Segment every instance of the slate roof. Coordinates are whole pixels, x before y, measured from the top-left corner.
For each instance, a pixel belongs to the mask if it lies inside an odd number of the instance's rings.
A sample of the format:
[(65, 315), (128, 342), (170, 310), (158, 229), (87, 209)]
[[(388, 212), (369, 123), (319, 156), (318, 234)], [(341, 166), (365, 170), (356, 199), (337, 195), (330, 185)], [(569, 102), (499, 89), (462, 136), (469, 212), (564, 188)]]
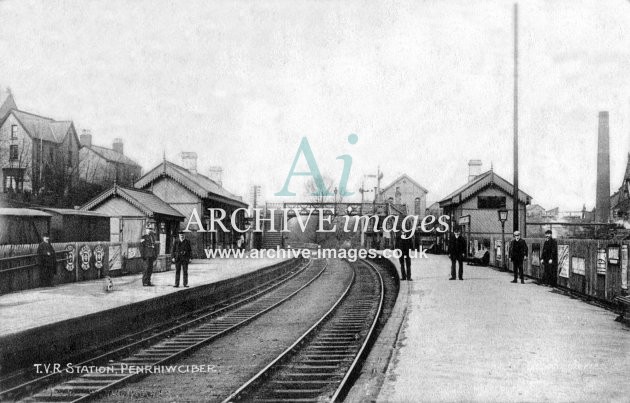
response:
[(388, 190), (398, 182), (403, 179), (407, 179), (409, 181), (417, 187), (421, 189), (423, 192), (428, 193), (428, 190), (422, 186), (406, 174), (403, 174), (395, 180), (391, 182), (388, 186), (384, 187), (381, 191), (381, 193), (385, 192)]
[(117, 163), (121, 163), (127, 165), (139, 167), (139, 164), (138, 164), (130, 158), (112, 149), (104, 147), (92, 145), (91, 147), (82, 146), (91, 150), (106, 160)]
[(44, 117), (15, 109), (10, 112), (15, 117), (32, 139), (40, 139), (46, 141), (57, 143), (62, 143), (69, 132), (72, 125), (72, 121), (56, 121), (50, 118)]
[(33, 217), (51, 217), (51, 214), (41, 211), (33, 209), (23, 208), (0, 208), (0, 216), (20, 216), (24, 217), (28, 216)]
[[(454, 204), (459, 204), (464, 201), (473, 196), (482, 190), (489, 186), (494, 185), (511, 195), (513, 191), (513, 185), (509, 182), (498, 175), (491, 169), (479, 175), (472, 181), (462, 186), (439, 201), (440, 208)], [(530, 203), (531, 197), (529, 195), (519, 189), (519, 201), (526, 204)]]
[(18, 109), (13, 96), (8, 88), (5, 90), (0, 89), (0, 119), (4, 118), (10, 111), (12, 109)]
[(217, 183), (206, 176), (197, 173), (193, 173), (182, 167), (165, 160), (148, 172), (133, 185), (138, 189), (147, 188), (154, 181), (161, 177), (169, 177), (187, 189), (200, 198), (206, 198), (216, 200), (233, 206), (246, 208), (247, 204), (243, 202), (241, 197), (230, 193)]
[(82, 206), (80, 210), (89, 210), (96, 207), (112, 197), (121, 197), (132, 205), (140, 210), (150, 218), (157, 214), (174, 217), (183, 220), (185, 217), (180, 213), (151, 192), (141, 190), (122, 187), (116, 184)]
[(64, 215), (90, 216), (93, 217), (109, 217), (108, 215), (92, 211), (72, 209), (62, 208), (37, 207), (37, 209), (51, 214)]

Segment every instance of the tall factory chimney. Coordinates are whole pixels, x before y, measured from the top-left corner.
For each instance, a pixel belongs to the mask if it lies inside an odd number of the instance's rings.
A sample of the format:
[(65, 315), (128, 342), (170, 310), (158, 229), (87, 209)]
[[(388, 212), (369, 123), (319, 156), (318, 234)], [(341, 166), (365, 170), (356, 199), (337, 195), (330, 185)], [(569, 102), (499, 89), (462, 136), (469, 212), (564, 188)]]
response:
[(609, 144), (609, 115), (607, 111), (603, 111), (599, 113), (598, 139), (597, 162), (596, 206), (595, 218), (597, 222), (608, 222), (610, 213), (610, 167)]

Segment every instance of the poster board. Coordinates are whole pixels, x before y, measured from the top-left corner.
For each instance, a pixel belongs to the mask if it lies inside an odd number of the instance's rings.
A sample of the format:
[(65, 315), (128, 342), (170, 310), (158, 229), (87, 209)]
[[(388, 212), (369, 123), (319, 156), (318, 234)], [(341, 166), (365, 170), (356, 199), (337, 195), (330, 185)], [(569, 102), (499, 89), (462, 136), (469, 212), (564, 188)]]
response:
[(575, 274), (581, 275), (585, 275), (585, 258), (577, 257), (573, 256), (575, 257), (572, 257), (572, 273)]
[(597, 274), (601, 274), (605, 275), (606, 273), (607, 264), (606, 257), (606, 249), (602, 248), (599, 248), (597, 252), (597, 264), (596, 266)]
[(627, 290), (628, 288), (628, 245), (622, 245), (621, 250), (621, 288)]
[(539, 243), (533, 243), (532, 246), (531, 262), (532, 266), (540, 266), (540, 254), (541, 250), (540, 245)]
[(558, 245), (558, 268), (560, 277), (569, 278), (569, 245)]
[(502, 241), (500, 240), (495, 240), (496, 259), (498, 261), (502, 261)]
[(620, 261), (620, 249), (618, 245), (610, 245), (612, 246), (608, 246), (608, 264), (614, 265), (618, 265)]

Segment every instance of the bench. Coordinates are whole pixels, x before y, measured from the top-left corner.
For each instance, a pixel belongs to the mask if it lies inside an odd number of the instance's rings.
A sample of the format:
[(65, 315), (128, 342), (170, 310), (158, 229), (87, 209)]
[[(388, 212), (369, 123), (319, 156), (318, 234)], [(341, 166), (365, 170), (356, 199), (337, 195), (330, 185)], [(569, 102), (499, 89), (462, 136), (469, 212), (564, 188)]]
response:
[(616, 319), (618, 320), (622, 320), (624, 319), (624, 315), (630, 312), (630, 296), (617, 296), (614, 300), (617, 305), (619, 307), (620, 313), (620, 317)]
[(468, 264), (469, 265), (476, 265), (487, 266), (489, 263), (489, 251), (485, 250), (478, 250), (473, 257), (469, 259)]

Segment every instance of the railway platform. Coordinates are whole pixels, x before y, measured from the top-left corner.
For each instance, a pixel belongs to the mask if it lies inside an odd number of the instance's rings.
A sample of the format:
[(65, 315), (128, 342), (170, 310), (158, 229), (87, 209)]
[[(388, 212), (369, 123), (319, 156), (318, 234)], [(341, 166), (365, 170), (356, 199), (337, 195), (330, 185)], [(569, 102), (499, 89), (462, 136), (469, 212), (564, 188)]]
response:
[(389, 358), (388, 369), (382, 374), (371, 373), (372, 377), (381, 377), (379, 393), (369, 388), (370, 382), (358, 383), (347, 401), (407, 402), (436, 401), (528, 402), (537, 401), (629, 401), (630, 385), (627, 381), (630, 370), (630, 329), (625, 325), (615, 321), (616, 314), (578, 299), (573, 299), (551, 288), (537, 285), (530, 280), (523, 284), (511, 284), (512, 274), (478, 266), (464, 266), (464, 281), (450, 281), (450, 261), (446, 256), (430, 255), (428, 259), (415, 259), (412, 263), (413, 282), (402, 282), (397, 306), (392, 315), (395, 324), (384, 330), (379, 338), (389, 339), (395, 347)]
[(195, 309), (198, 305), (213, 299), (224, 298), (231, 293), (243, 290), (274, 275), (276, 268), (285, 259), (231, 259), (193, 260), (189, 266), (189, 288), (174, 288), (174, 270), (152, 274), (153, 287), (142, 287), (141, 274), (112, 278), (114, 286), (112, 291), (106, 291), (104, 279), (65, 284), (16, 292), (0, 296), (0, 363), (3, 370), (25, 361), (53, 359), (63, 353), (84, 349), (139, 326), (144, 325)]

